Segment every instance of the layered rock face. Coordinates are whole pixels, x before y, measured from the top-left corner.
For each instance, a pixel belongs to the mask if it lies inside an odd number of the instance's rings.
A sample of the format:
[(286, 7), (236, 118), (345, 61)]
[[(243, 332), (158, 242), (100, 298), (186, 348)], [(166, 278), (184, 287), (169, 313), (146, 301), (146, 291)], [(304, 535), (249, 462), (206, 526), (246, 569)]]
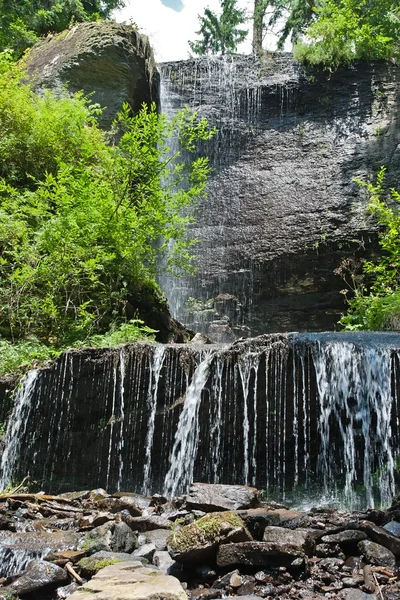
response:
[(377, 249), (376, 226), (367, 213), (365, 193), (352, 180), (373, 178), (381, 165), (387, 165), (387, 186), (399, 186), (400, 146), (399, 122), (400, 68), (386, 63), (362, 64), (330, 74), (306, 73), (289, 55), (279, 54), (261, 60), (251, 57), (201, 59), (162, 65), (162, 108), (169, 113), (186, 104), (196, 109), (219, 129), (218, 135), (203, 149), (210, 155), (214, 170), (209, 187), (208, 197), (198, 207), (193, 235), (200, 240), (196, 248), (197, 276), (180, 282), (164, 281), (175, 315), (193, 328), (207, 333), (216, 340), (276, 331), (328, 330), (333, 328), (344, 309), (342, 290), (344, 284), (334, 272), (344, 258), (372, 256)]
[(58, 90), (67, 85), (70, 92), (82, 91), (105, 109), (99, 120), (104, 128), (108, 129), (124, 102), (128, 103), (136, 113), (143, 103), (158, 102), (159, 92), (159, 75), (155, 65), (152, 50), (148, 40), (131, 27), (109, 22), (81, 23), (60, 34), (48, 37), (32, 49), (28, 57), (27, 71), (37, 88), (49, 88)]

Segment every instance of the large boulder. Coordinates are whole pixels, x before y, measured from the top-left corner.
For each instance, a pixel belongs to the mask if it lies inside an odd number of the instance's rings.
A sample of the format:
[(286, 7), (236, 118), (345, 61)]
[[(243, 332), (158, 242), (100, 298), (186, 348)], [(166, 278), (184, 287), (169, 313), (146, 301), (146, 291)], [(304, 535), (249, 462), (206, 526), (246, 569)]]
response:
[(189, 494), (186, 500), (186, 504), (189, 508), (211, 512), (221, 510), (236, 510), (254, 507), (258, 504), (257, 491), (255, 488), (237, 485), (208, 484), (200, 483), (194, 483), (190, 488)]
[(33, 560), (28, 565), (25, 571), (14, 581), (2, 590), (11, 597), (21, 595), (42, 591), (57, 587), (68, 582), (69, 578), (67, 572), (63, 569), (54, 564), (41, 560)]
[(91, 99), (105, 109), (100, 119), (101, 126), (108, 129), (124, 102), (128, 103), (136, 113), (143, 103), (158, 102), (159, 92), (159, 75), (155, 65), (152, 50), (147, 38), (132, 27), (111, 22), (100, 21), (93, 23), (80, 23), (57, 35), (47, 37), (30, 51), (27, 61), (27, 71), (36, 88), (49, 88), (58, 91), (67, 86), (70, 92), (82, 91), (87, 95), (91, 94)]

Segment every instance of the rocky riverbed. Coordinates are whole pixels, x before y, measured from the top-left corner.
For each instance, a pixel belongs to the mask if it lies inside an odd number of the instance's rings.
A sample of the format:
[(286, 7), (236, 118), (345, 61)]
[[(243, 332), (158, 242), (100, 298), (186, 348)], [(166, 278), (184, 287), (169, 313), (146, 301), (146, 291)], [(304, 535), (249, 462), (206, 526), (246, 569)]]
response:
[(50, 496), (45, 494), (16, 493), (0, 495), (0, 600), (15, 598), (38, 600), (69, 598), (73, 600), (187, 600), (209, 600), (240, 595), (242, 600), (273, 599), (400, 600), (400, 503), (386, 510), (368, 510), (364, 512), (346, 512), (331, 508), (316, 508), (305, 511), (292, 510), (285, 506), (263, 501), (257, 489), (240, 486), (193, 484), (188, 495), (169, 502), (161, 496), (146, 497), (135, 494), (119, 492), (112, 495), (101, 489)]

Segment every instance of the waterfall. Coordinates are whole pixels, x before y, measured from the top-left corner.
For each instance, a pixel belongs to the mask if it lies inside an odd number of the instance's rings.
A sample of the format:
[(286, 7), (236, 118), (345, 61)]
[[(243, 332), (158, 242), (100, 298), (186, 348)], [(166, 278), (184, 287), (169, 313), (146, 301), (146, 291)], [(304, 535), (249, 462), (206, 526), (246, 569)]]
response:
[(185, 493), (192, 481), (249, 484), (265, 490), (268, 498), (300, 505), (332, 504), (353, 508), (387, 505), (394, 495), (400, 456), (400, 344), (397, 334), (327, 334), (283, 334), (269, 335), (221, 346), (135, 344), (113, 349), (75, 351), (62, 356), (51, 367), (26, 374), (14, 398), (14, 408), (8, 425), (0, 475), (3, 488), (10, 480), (18, 481), (28, 474), (47, 492), (100, 486), (149, 494), (155, 492), (171, 495)]
[(5, 439), (5, 445), (0, 464), (0, 490), (7, 489), (5, 488), (13, 482), (13, 475), (21, 453), (21, 442), (25, 434), (29, 427), (30, 414), (34, 407), (34, 394), (39, 378), (39, 371), (33, 369), (24, 376), (16, 393), (14, 400), (14, 407), (9, 419)]

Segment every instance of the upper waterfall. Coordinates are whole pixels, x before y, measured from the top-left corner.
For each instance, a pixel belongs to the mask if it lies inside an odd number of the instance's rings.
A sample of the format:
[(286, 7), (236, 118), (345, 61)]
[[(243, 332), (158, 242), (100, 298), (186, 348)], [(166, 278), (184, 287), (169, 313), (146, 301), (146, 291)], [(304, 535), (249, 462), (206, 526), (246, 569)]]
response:
[(161, 65), (161, 108), (170, 115), (185, 105), (196, 110), (218, 129), (218, 134), (201, 148), (211, 159), (213, 172), (208, 188), (208, 197), (195, 208), (196, 223), (190, 233), (199, 241), (195, 248), (196, 276), (175, 280), (161, 277), (173, 314), (192, 329), (206, 333), (215, 341), (232, 341), (237, 337), (280, 331), (323, 331), (333, 329), (344, 309), (341, 278), (333, 274), (344, 258), (370, 257), (377, 247), (375, 227), (366, 217), (364, 196), (353, 181), (354, 177), (369, 179), (384, 163), (388, 168), (387, 185), (398, 187), (399, 160), (397, 132), (400, 124), (398, 97), (400, 86), (400, 67), (383, 63), (366, 63), (340, 69), (329, 77), (324, 73), (308, 73), (287, 54), (275, 53), (260, 59), (252, 56), (202, 58)]

